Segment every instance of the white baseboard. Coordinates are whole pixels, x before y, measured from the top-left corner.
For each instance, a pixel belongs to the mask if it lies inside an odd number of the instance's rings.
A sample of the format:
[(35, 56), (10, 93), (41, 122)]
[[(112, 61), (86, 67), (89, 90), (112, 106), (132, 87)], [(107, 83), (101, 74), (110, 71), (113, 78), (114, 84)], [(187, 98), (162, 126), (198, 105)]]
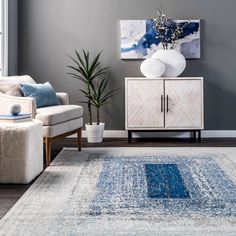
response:
[[(133, 136), (135, 138), (141, 137), (150, 138), (160, 137), (162, 138), (175, 137), (186, 138), (190, 137), (190, 132), (146, 132), (135, 133), (134, 131)], [(203, 130), (202, 133), (202, 137), (205, 138), (236, 138), (236, 130)], [(104, 138), (127, 138), (128, 136), (128, 132), (124, 130), (105, 130), (104, 133)], [(84, 129), (82, 132), (82, 137), (86, 139), (86, 132)], [(70, 138), (76, 137), (75, 136), (75, 135), (70, 136)]]

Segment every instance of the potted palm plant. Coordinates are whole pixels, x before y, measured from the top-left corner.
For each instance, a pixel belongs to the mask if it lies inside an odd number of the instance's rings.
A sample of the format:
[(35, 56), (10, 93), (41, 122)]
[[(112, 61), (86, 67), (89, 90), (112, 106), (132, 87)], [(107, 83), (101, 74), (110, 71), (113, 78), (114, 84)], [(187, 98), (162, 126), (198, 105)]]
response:
[[(88, 142), (95, 143), (102, 142), (105, 123), (100, 122), (100, 108), (104, 105), (108, 103), (109, 98), (115, 95), (115, 91), (118, 89), (109, 90), (111, 91), (106, 91), (109, 79), (102, 78), (100, 82), (94, 83), (94, 80), (107, 73), (109, 68), (110, 67), (103, 67), (102, 69), (99, 60), (101, 53), (102, 52), (98, 53), (92, 61), (90, 61), (90, 56), (89, 52), (82, 51), (82, 56), (75, 49), (76, 58), (69, 56), (73, 61), (76, 64), (72, 66), (68, 66), (73, 72), (68, 73), (73, 77), (81, 81), (85, 84), (85, 89), (79, 89), (82, 93), (86, 99), (86, 100), (82, 102), (87, 104), (88, 108), (89, 118), (89, 122), (85, 124), (87, 134), (87, 138)], [(92, 106), (95, 107), (97, 116), (97, 121), (93, 122)]]
[(96, 124), (91, 125), (87, 124), (86, 125), (87, 134), (88, 138), (88, 142), (94, 142), (92, 143), (102, 142), (103, 138), (103, 135), (105, 124), (106, 123), (100, 122), (100, 108), (104, 105), (108, 104), (109, 103), (108, 99), (115, 95), (115, 92), (119, 89), (113, 89), (109, 91), (106, 91), (107, 86), (109, 79), (101, 79), (103, 80), (99, 83), (97, 88), (92, 83), (91, 88), (92, 88), (91, 101), (91, 105), (95, 107), (96, 111)]

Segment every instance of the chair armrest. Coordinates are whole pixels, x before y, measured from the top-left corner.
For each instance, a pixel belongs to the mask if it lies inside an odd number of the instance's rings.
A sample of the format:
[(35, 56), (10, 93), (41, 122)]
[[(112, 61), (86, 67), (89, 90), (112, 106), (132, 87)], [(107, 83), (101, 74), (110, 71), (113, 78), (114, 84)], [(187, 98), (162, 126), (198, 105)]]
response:
[(20, 104), (21, 106), (21, 111), (24, 113), (31, 113), (33, 119), (35, 117), (36, 113), (36, 103), (34, 99), (29, 97), (18, 97), (7, 95), (4, 94), (0, 92), (0, 113), (3, 114), (9, 113), (9, 106), (13, 104)]
[(56, 93), (57, 96), (61, 105), (69, 105), (69, 97), (67, 93), (61, 92), (60, 93)]

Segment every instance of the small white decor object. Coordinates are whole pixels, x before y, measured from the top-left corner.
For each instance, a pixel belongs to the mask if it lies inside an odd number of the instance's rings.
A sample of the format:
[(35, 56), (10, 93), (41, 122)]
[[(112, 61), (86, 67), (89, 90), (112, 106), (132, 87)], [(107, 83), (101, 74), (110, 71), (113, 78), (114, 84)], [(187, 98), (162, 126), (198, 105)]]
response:
[(21, 112), (21, 108), (20, 104), (11, 104), (9, 107), (9, 113), (13, 115), (17, 115)]
[(186, 60), (184, 56), (178, 51), (174, 49), (170, 49), (166, 50), (160, 49), (155, 52), (152, 57), (153, 59), (155, 58), (161, 60), (165, 65), (165, 71), (163, 75), (161, 76), (166, 77), (176, 77), (180, 75), (184, 70), (186, 66)]
[(87, 136), (87, 141), (90, 143), (101, 143), (103, 140), (103, 135), (105, 123), (101, 123), (101, 122), (98, 124), (94, 122), (92, 125), (88, 124), (85, 124)]
[(156, 58), (148, 58), (142, 62), (140, 68), (141, 71), (144, 76), (148, 78), (157, 78), (162, 76), (165, 71), (165, 64), (160, 60)]

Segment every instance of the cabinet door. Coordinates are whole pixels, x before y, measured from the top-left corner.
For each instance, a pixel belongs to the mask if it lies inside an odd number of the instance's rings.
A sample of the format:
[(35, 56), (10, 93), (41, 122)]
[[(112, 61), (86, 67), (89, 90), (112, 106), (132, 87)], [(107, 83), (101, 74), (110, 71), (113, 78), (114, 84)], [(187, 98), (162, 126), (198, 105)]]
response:
[(132, 79), (126, 81), (126, 128), (148, 129), (164, 127), (164, 104), (161, 99), (163, 97), (164, 100), (164, 84), (163, 80), (139, 79)]
[(203, 124), (203, 95), (202, 80), (166, 80), (165, 83), (166, 112), (165, 115), (165, 128), (187, 128), (191, 129), (198, 128), (202, 128)]

